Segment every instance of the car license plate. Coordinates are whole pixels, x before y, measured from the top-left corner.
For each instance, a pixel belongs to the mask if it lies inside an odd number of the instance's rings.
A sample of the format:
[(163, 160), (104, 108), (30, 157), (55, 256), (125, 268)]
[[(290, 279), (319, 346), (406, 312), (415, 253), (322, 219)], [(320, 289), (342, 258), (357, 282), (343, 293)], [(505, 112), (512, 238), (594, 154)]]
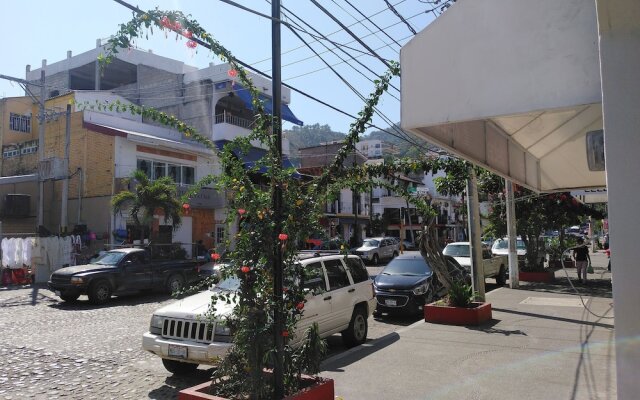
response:
[(396, 306), (397, 304), (397, 300), (393, 299), (385, 299), (385, 305), (390, 306)]
[(188, 347), (179, 345), (169, 344), (168, 347), (168, 355), (172, 357), (183, 358), (187, 359), (187, 348)]

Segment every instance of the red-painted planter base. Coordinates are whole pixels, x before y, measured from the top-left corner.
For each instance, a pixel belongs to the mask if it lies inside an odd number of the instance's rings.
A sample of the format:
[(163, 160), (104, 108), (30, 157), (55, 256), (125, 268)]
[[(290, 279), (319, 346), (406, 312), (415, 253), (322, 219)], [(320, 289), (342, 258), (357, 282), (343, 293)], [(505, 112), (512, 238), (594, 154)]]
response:
[(426, 322), (446, 324), (457, 325), (479, 325), (491, 319), (492, 317), (491, 304), (486, 302), (482, 303), (473, 302), (471, 307), (467, 308), (436, 305), (436, 303), (427, 304), (424, 308), (424, 316)]
[(554, 271), (529, 272), (520, 271), (519, 274), (519, 280), (527, 282), (539, 282), (546, 283), (554, 281), (555, 278)]
[[(324, 378), (319, 378), (319, 381), (315, 382), (309, 386), (290, 396), (285, 397), (283, 400), (334, 400), (334, 382), (332, 379)], [(212, 395), (206, 393), (212, 382), (207, 382), (179, 391), (178, 400), (228, 400), (225, 398)], [(310, 381), (314, 381), (314, 378), (309, 377), (304, 379)]]

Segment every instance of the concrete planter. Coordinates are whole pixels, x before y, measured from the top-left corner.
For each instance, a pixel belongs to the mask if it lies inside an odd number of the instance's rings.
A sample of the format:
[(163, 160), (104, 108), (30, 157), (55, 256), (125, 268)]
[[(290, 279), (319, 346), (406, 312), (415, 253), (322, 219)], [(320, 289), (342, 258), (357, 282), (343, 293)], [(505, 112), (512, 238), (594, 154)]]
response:
[[(303, 376), (303, 381), (309, 385), (293, 395), (285, 396), (283, 400), (334, 400), (334, 380), (326, 378), (315, 378), (308, 376)], [(227, 400), (227, 398), (216, 396), (206, 393), (212, 382), (207, 382), (179, 391), (178, 400)]]
[(454, 307), (443, 305), (437, 305), (436, 303), (427, 304), (424, 308), (424, 317), (426, 322), (456, 325), (479, 325), (491, 319), (492, 317), (491, 304), (487, 302), (473, 302), (470, 307), (466, 308), (460, 307)]
[(533, 272), (529, 272), (523, 271), (519, 272), (519, 280), (527, 282), (537, 282), (548, 283), (554, 281), (555, 279), (554, 271), (550, 271), (545, 271)]

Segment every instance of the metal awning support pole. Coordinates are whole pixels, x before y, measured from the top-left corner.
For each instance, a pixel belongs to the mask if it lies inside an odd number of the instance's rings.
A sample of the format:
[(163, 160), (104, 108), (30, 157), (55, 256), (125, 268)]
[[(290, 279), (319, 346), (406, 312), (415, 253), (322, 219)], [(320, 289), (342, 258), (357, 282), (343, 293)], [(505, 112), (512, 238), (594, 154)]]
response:
[(484, 271), (482, 263), (482, 250), (480, 221), (478, 197), (476, 176), (473, 166), (469, 166), (469, 177), (467, 181), (467, 199), (468, 221), (471, 263), (471, 269), (473, 289), (476, 294), (477, 301), (485, 301), (485, 292)]
[(519, 279), (518, 262), (516, 246), (517, 241), (516, 226), (515, 201), (514, 196), (513, 185), (511, 181), (505, 179), (506, 195), (506, 210), (507, 226), (508, 244), (509, 284), (510, 288), (519, 288)]

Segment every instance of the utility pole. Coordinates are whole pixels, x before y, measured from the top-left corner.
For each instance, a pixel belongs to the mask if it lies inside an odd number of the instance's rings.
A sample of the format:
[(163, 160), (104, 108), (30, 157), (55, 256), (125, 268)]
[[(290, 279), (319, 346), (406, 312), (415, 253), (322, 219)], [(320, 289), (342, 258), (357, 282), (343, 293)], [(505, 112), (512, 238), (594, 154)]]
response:
[[(355, 187), (352, 190), (352, 205), (354, 216), (354, 226), (351, 246), (358, 246), (359, 242), (359, 234), (358, 217), (359, 199)], [(357, 164), (356, 157), (357, 151), (354, 145), (353, 154), (353, 162), (352, 164), (355, 169)]]
[(65, 171), (65, 176), (63, 182), (62, 192), (60, 229), (60, 233), (64, 234), (67, 233), (68, 228), (67, 205), (68, 207), (69, 176), (68, 172), (69, 160), (69, 153), (71, 125), (71, 104), (67, 104), (66, 111), (65, 147), (64, 149)]
[[(274, 313), (274, 341), (276, 349), (274, 367), (274, 399), (280, 399), (284, 398), (284, 340), (283, 333), (284, 329), (283, 296), (283, 276), (282, 255), (277, 235), (281, 232), (282, 220), (282, 189), (278, 182), (274, 189), (273, 205), (275, 225), (274, 239), (273, 292), (275, 308)], [(281, 47), (280, 14), (281, 5), (279, 0), (272, 0), (272, 82), (273, 104), (273, 121), (272, 125), (276, 152), (275, 167), (279, 169), (282, 165), (281, 89)]]
[(469, 177), (467, 181), (467, 206), (469, 237), (471, 261), (471, 268), (473, 289), (476, 294), (477, 301), (485, 301), (484, 269), (483, 271), (480, 231), (477, 183), (474, 167), (469, 166)]
[(517, 252), (516, 247), (517, 239), (515, 207), (513, 185), (511, 181), (505, 179), (506, 195), (506, 210), (507, 224), (508, 246), (509, 279), (509, 284), (510, 288), (519, 288), (519, 277)]
[(45, 72), (46, 60), (42, 60), (40, 89), (39, 120), (38, 158), (39, 163), (38, 168), (38, 186), (39, 190), (37, 228), (37, 232), (40, 232), (40, 227), (44, 226), (44, 181), (41, 174), (42, 163), (44, 159), (45, 135), (45, 101), (46, 97), (45, 76)]

